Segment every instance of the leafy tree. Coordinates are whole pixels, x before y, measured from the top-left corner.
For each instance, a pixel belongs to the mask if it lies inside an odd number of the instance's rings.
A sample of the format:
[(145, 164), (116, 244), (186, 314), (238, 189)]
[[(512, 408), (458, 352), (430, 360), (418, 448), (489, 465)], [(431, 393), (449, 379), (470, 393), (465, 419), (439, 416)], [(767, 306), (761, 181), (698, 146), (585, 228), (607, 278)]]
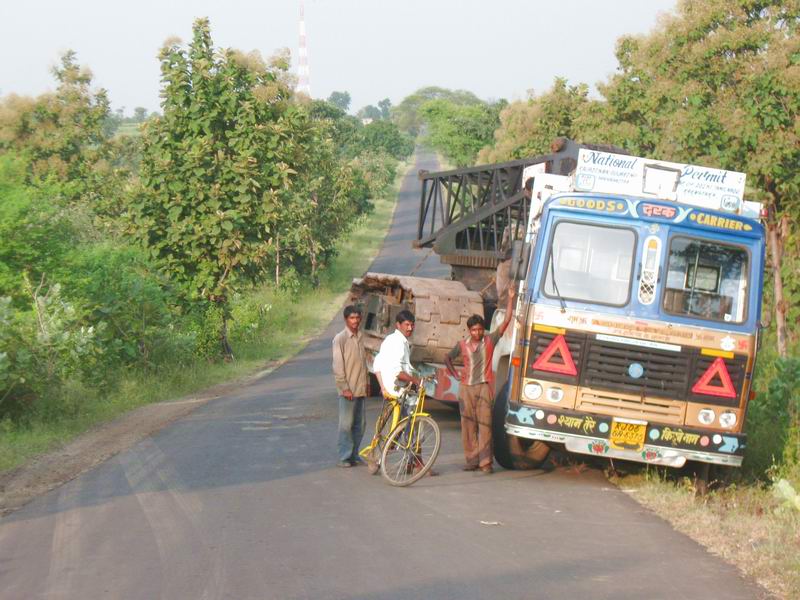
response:
[(25, 288), (24, 274), (34, 281), (59, 273), (64, 266), (65, 258), (77, 242), (78, 236), (60, 208), (48, 200), (47, 196), (42, 190), (25, 186), (27, 166), (24, 158), (7, 155), (0, 156), (0, 253), (0, 296), (9, 297), (17, 309), (29, 305), (30, 298)]
[(41, 186), (46, 185), (66, 203), (80, 202), (101, 209), (113, 192), (119, 188), (120, 182), (114, 176), (112, 165), (112, 148), (109, 142), (109, 102), (105, 91), (91, 89), (91, 72), (77, 64), (75, 52), (69, 51), (62, 56), (60, 64), (52, 70), (58, 84), (55, 93), (44, 94), (36, 98), (28, 98), (11, 95), (0, 101), (0, 152), (13, 152), (27, 157), (28, 171), (26, 180), (29, 184)]
[(504, 101), (493, 104), (481, 104), (459, 105), (443, 99), (429, 101), (421, 106), (420, 113), (427, 127), (427, 134), (425, 141), (445, 155), (451, 162), (460, 167), (474, 164), (478, 150), (492, 142), (494, 132), (500, 124), (499, 113), (505, 105)]
[(152, 119), (144, 126), (141, 168), (141, 191), (131, 208), (135, 232), (169, 277), (183, 285), (191, 296), (217, 305), (223, 313), (220, 338), (224, 354), (231, 355), (226, 326), (228, 298), (239, 281), (260, 279), (268, 265), (271, 251), (279, 244), (280, 193), (290, 185), (294, 173), (286, 159), (293, 152), (291, 133), (299, 116), (296, 107), (289, 102), (291, 92), (280, 77), (289, 68), (285, 60), (268, 67), (256, 53), (245, 55), (232, 50), (214, 51), (208, 19), (198, 19), (193, 26), (193, 39), (186, 50), (171, 42), (160, 51), (164, 116)]
[(302, 275), (308, 274), (315, 287), (319, 281), (319, 271), (336, 253), (336, 241), (353, 226), (357, 217), (371, 207), (368, 202), (368, 188), (357, 170), (347, 163), (340, 162), (330, 141), (322, 138), (323, 130), (312, 125), (305, 140), (297, 142), (307, 150), (304, 160), (313, 167), (300, 172), (292, 187), (284, 196), (283, 205), (287, 211), (284, 221), (284, 253), (292, 259), (292, 267)]
[(326, 135), (330, 136), (337, 150), (337, 154), (343, 159), (349, 159), (358, 152), (362, 151), (363, 145), (362, 135), (363, 125), (357, 117), (348, 114), (343, 110), (326, 101), (312, 100), (308, 106), (308, 117), (326, 129)]
[(363, 151), (368, 152), (384, 152), (388, 155), (398, 160), (406, 159), (414, 150), (414, 143), (409, 137), (401, 132), (395, 124), (389, 121), (381, 120), (376, 120), (364, 126), (362, 131), (363, 145)]
[(365, 120), (377, 121), (382, 118), (382, 114), (381, 109), (373, 105), (367, 105), (358, 111), (357, 115), (360, 119)]
[(770, 211), (768, 243), (770, 249), (778, 349), (783, 357), (793, 334), (786, 324), (800, 320), (800, 282), (797, 253), (798, 236), (797, 223), (800, 218), (800, 131), (797, 124), (800, 99), (800, 4), (795, 0), (681, 0), (675, 15), (663, 19), (659, 27), (646, 37), (623, 37), (618, 44), (619, 72), (599, 89), (606, 100), (594, 116), (594, 135), (606, 135), (631, 150), (681, 162), (692, 161), (746, 172), (754, 196), (766, 203)]
[(389, 120), (391, 116), (391, 102), (389, 98), (386, 98), (378, 102), (378, 107), (381, 113), (381, 119), (385, 120)]
[(147, 119), (148, 113), (147, 109), (143, 107), (135, 107), (133, 117), (133, 121), (137, 123), (143, 123)]
[(463, 90), (454, 90), (433, 86), (428, 86), (420, 89), (403, 99), (402, 103), (391, 109), (392, 119), (402, 131), (414, 138), (418, 135), (423, 124), (420, 109), (423, 104), (431, 100), (443, 99), (457, 105), (475, 105), (483, 102), (471, 92)]
[(479, 162), (498, 162), (549, 153), (551, 142), (558, 137), (580, 138), (577, 127), (582, 115), (590, 110), (591, 102), (588, 98), (588, 87), (584, 84), (570, 86), (564, 78), (556, 78), (551, 89), (539, 96), (534, 96), (525, 101), (514, 102), (503, 109), (499, 115), (500, 125), (494, 135), (494, 145), (481, 151), (478, 158)]
[(330, 95), (327, 101), (331, 104), (339, 108), (346, 113), (349, 109), (351, 98), (349, 92), (345, 91), (341, 92), (337, 91), (333, 91)]

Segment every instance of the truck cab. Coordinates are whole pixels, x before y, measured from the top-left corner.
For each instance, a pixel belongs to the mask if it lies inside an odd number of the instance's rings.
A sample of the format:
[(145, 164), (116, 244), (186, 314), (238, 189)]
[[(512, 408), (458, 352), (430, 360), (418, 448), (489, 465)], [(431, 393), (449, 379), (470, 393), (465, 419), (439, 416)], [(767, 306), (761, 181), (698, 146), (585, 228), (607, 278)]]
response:
[(418, 326), (411, 340), (412, 360), (424, 374), (437, 374), (437, 386), (427, 391), (432, 398), (455, 404), (460, 386), (443, 365), (443, 358), (456, 341), (467, 335), (466, 322), (471, 314), (481, 314), (495, 326), (503, 320), (504, 292), (510, 284), (518, 287), (515, 321), (494, 351), (495, 399), (493, 418), (495, 458), (506, 468), (538, 467), (555, 443), (572, 452), (677, 467), (689, 462), (740, 466), (746, 445), (744, 427), (757, 348), (765, 247), (760, 204), (744, 200), (746, 174), (628, 155), (622, 149), (558, 138), (550, 145), (551, 154), (434, 173), (420, 172), (421, 190), (415, 248), (431, 248), (450, 269), (450, 281), (371, 273), (353, 282), (351, 300), (364, 306), (368, 350), (373, 354), (393, 326), (392, 316), (405, 307), (416, 313)]
[[(562, 445), (570, 452), (677, 467), (690, 460), (739, 467), (747, 441), (743, 429), (756, 354), (764, 262), (764, 229), (758, 219), (759, 206), (742, 200), (745, 175), (603, 153), (598, 162), (582, 150), (575, 173), (555, 186), (532, 185), (535, 194), (528, 233), (530, 252), (521, 282), (508, 383), (501, 400), (505, 433), (518, 438)], [(673, 182), (647, 191), (647, 166), (658, 170), (656, 179), (672, 172)], [(625, 164), (640, 161), (638, 178), (629, 174)], [(702, 173), (681, 190), (686, 173)], [(593, 180), (580, 167), (588, 163)], [(512, 462), (501, 450), (500, 463)]]

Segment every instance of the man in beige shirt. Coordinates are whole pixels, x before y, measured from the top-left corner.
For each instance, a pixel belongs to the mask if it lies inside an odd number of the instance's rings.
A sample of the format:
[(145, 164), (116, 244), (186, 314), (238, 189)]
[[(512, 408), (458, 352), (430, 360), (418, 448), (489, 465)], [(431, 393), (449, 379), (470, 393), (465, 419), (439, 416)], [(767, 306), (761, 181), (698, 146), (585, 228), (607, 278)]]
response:
[(339, 399), (338, 448), (338, 467), (349, 467), (365, 464), (358, 454), (360, 445), (366, 425), (365, 402), (368, 384), (368, 372), (362, 335), (359, 329), (362, 318), (361, 310), (357, 306), (349, 305), (343, 311), (345, 328), (334, 337), (332, 345), (333, 361), (332, 366)]

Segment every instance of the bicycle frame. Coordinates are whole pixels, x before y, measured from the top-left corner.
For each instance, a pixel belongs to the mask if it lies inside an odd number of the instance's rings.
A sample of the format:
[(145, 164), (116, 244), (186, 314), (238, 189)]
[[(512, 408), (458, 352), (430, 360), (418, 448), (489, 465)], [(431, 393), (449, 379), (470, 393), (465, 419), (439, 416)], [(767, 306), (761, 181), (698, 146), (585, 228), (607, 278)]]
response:
[(375, 426), (375, 433), (370, 443), (362, 449), (358, 454), (364, 458), (368, 458), (387, 436), (382, 435), (389, 417), (389, 411), (391, 411), (391, 423), (387, 431), (387, 435), (393, 431), (406, 419), (406, 436), (410, 435), (416, 423), (417, 418), (421, 416), (431, 417), (429, 413), (424, 412), (424, 405), (426, 397), (424, 381), (419, 387), (416, 405), (413, 411), (406, 416), (402, 417), (403, 407), (407, 405), (406, 401), (410, 393), (410, 385), (403, 389), (400, 396), (396, 398), (384, 397), (384, 405)]

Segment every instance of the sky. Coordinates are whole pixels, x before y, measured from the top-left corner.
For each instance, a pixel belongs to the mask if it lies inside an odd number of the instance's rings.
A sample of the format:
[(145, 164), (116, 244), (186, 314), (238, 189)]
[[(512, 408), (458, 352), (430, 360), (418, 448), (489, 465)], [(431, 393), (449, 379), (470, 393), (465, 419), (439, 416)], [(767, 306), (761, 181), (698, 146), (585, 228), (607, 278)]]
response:
[[(573, 84), (602, 82), (615, 71), (614, 44), (621, 35), (647, 33), (656, 25), (659, 14), (673, 10), (677, 0), (398, 0), (305, 0), (311, 91), (314, 98), (327, 98), (332, 91), (348, 91), (352, 97), (351, 112), (387, 97), (395, 104), (421, 87), (429, 85), (470, 90), (483, 99), (524, 99), (529, 91), (544, 92), (558, 75)], [(164, 41), (172, 36), (188, 42), (194, 18), (209, 17), (215, 46), (259, 51), (265, 58), (282, 48), (290, 48), (296, 66), (300, 0), (263, 0), (257, 3), (240, 0), (143, 0), (120, 2), (113, 0), (0, 0), (0, 94), (36, 95), (55, 88), (51, 70), (65, 50), (76, 50), (79, 63), (93, 71), (95, 86), (107, 89), (114, 109), (124, 109), (128, 115), (139, 105), (151, 111), (159, 108), (160, 75), (157, 54)]]

